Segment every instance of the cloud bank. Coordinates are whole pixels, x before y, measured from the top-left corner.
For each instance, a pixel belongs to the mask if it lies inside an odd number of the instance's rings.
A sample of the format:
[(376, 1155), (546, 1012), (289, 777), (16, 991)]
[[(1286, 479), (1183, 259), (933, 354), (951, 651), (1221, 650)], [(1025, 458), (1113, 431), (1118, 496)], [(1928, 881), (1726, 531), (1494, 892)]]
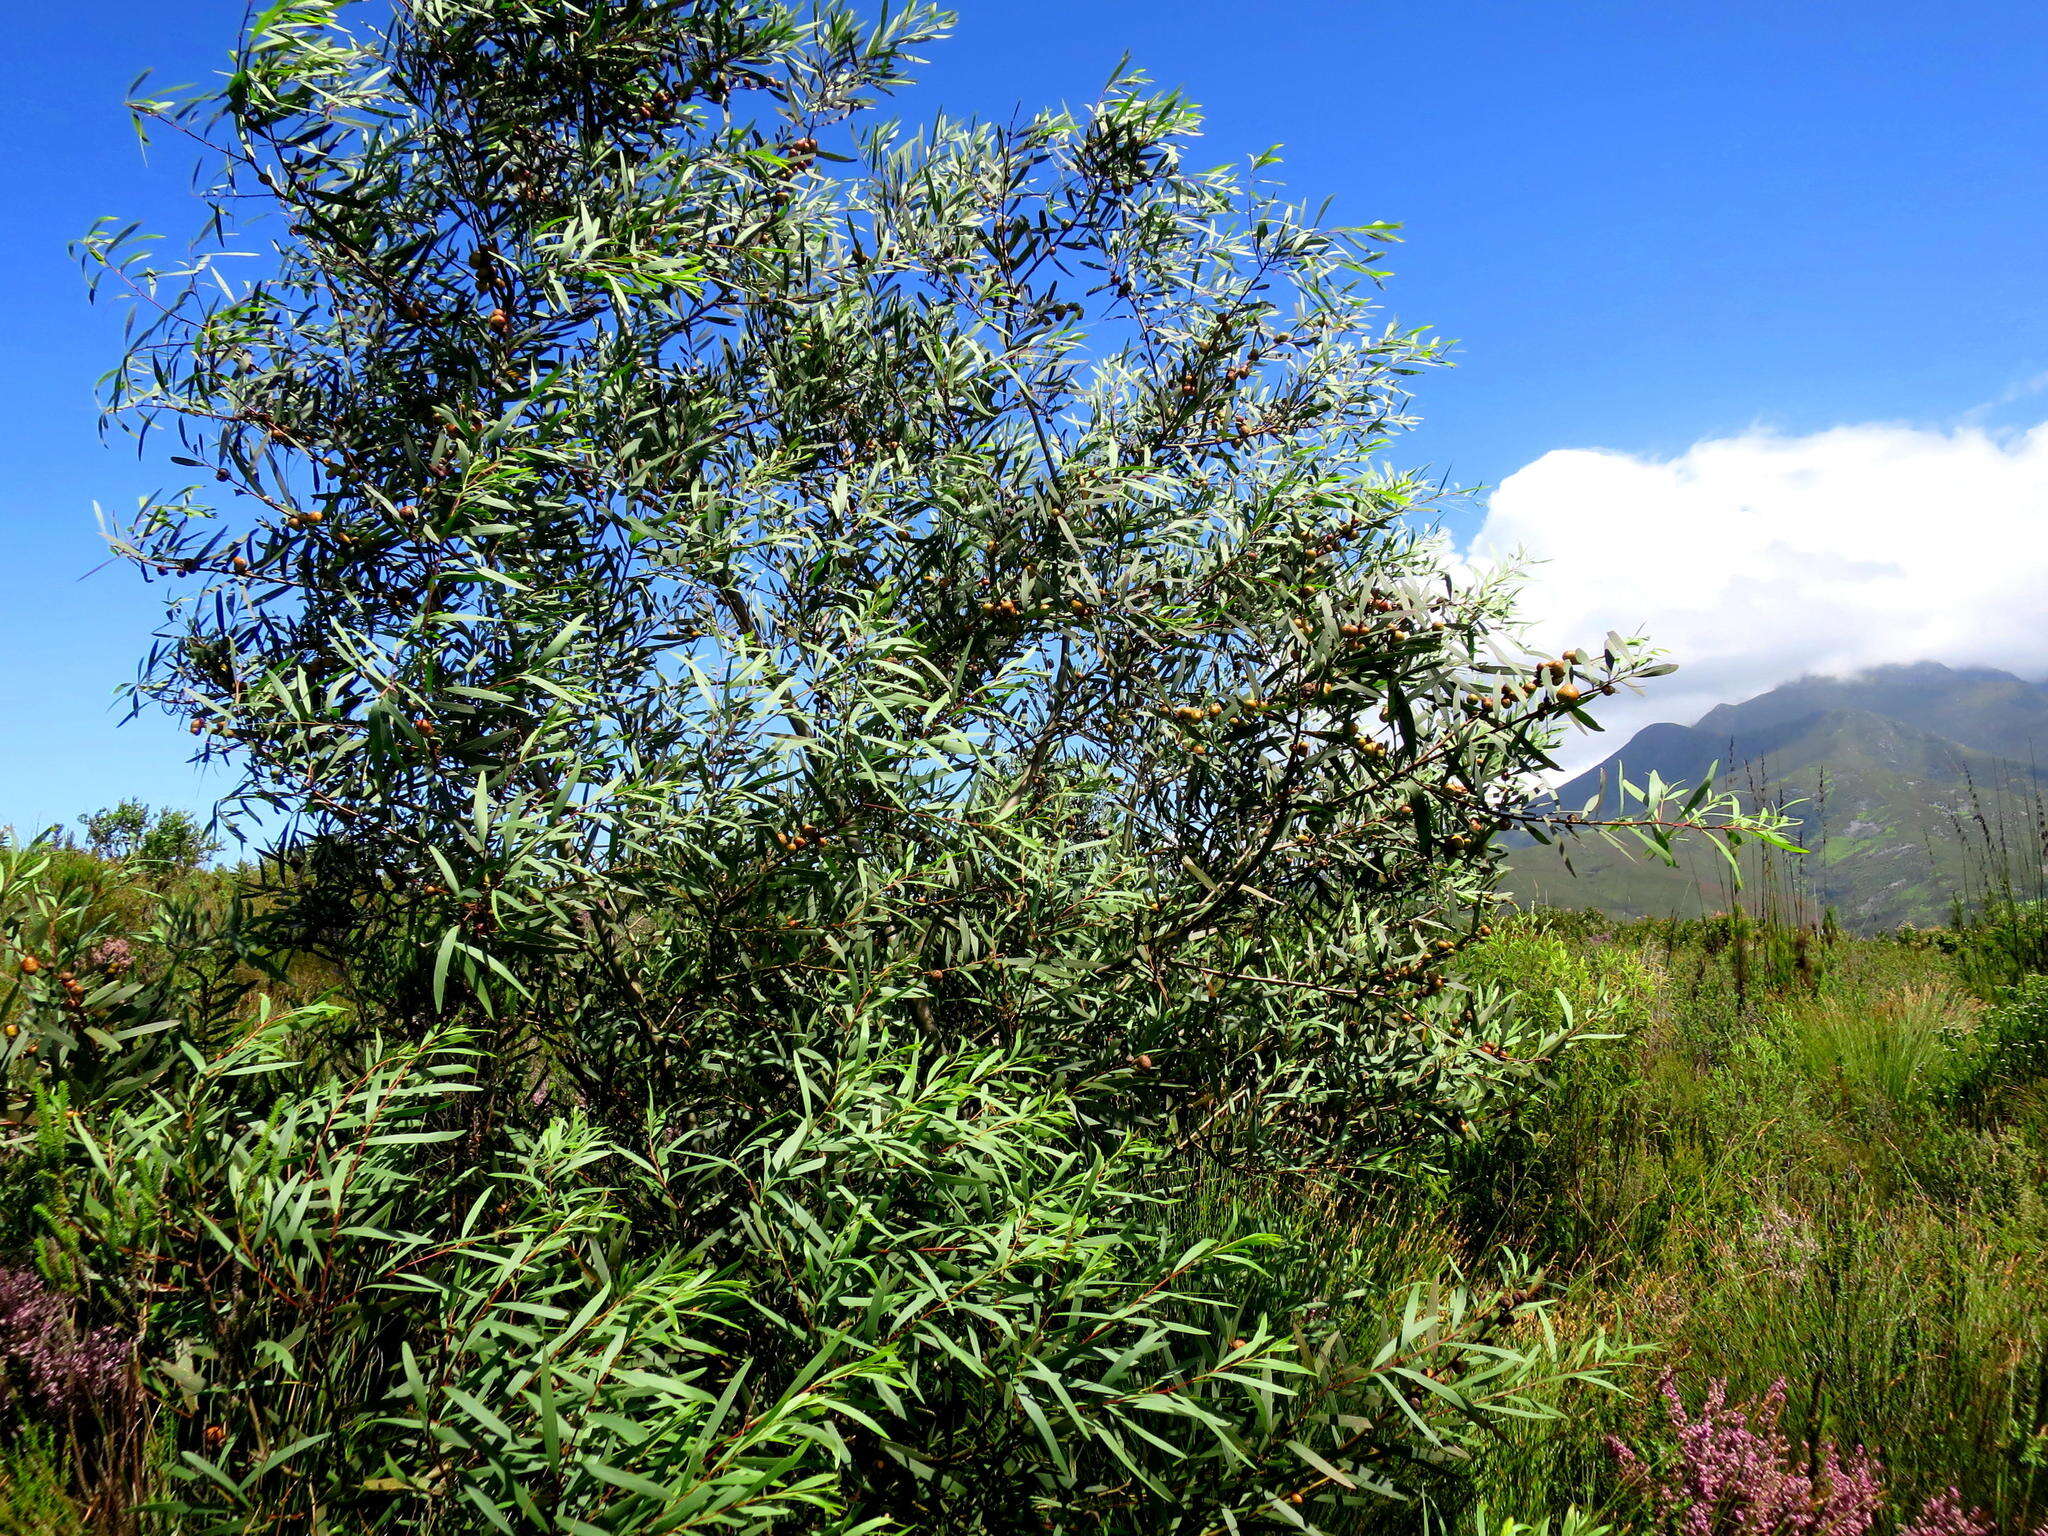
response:
[(1843, 427), (1807, 436), (1748, 435), (1700, 442), (1675, 459), (1653, 460), (1602, 450), (1556, 449), (1504, 479), (1467, 554), (1479, 565), (1523, 554), (1534, 560), (1521, 606), (1536, 636), (1553, 649), (1600, 639), (1610, 629), (1648, 634), (1681, 669), (1602, 715), (1610, 734), (1572, 745), (1568, 767), (1594, 762), (1652, 719), (1691, 721), (1718, 702), (1744, 699), (1800, 674), (1842, 674), (1881, 663), (1925, 660), (1994, 666), (2035, 679), (2048, 673), (2048, 422), (2021, 435), (1880, 425)]

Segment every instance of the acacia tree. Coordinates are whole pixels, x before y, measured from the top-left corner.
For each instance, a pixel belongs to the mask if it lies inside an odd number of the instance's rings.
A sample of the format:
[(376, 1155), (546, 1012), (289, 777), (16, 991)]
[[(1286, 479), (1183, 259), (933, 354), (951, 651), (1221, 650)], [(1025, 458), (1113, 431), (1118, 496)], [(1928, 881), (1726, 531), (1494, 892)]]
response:
[[(471, 1007), (549, 1036), (590, 1095), (616, 1093), (623, 1059), (701, 1092), (712, 1040), (767, 1016), (833, 1032), (850, 997), (951, 1038), (1031, 1031), (1092, 1064), (1143, 1058), (1150, 1103), (1236, 1107), (1280, 1078), (1349, 1102), (1393, 1080), (1356, 1067), (1442, 1033), (1418, 1022), (1490, 889), (1496, 848), (1559, 719), (1656, 666), (1616, 640), (1596, 660), (1519, 655), (1497, 589), (1458, 590), (1410, 521), (1422, 487), (1373, 465), (1434, 345), (1374, 323), (1371, 278), (1391, 228), (1327, 229), (1267, 184), (1271, 158), (1205, 171), (1186, 164), (1196, 111), (1123, 73), (1092, 109), (998, 125), (858, 126), (942, 18), (917, 7), (870, 28), (838, 9), (807, 25), (777, 5), (432, 3), (358, 37), (327, 3), (272, 8), (220, 94), (142, 104), (145, 118), (197, 137), (219, 168), (207, 249), (167, 271), (130, 235), (97, 235), (88, 258), (137, 290), (140, 331), (109, 404), (145, 428), (169, 426), (219, 486), (146, 507), (120, 545), (145, 571), (188, 584), (140, 686), (241, 769), (241, 796), (283, 813), (344, 961), (385, 964), (363, 1005), (413, 1015)], [(267, 272), (239, 281), (225, 255), (261, 250)]]
[[(663, 1171), (652, 1229), (752, 1270), (793, 1338), (811, 1339), (839, 1266), (899, 1251), (862, 1222), (954, 1197), (861, 1137), (940, 1096), (957, 1131), (989, 1108), (1022, 1140), (989, 1156), (980, 1216), (920, 1217), (1005, 1274), (1023, 1237), (1073, 1217), (1077, 1157), (1130, 1159), (1141, 1144), (1226, 1160), (1358, 1169), (1452, 1129), (1531, 1077), (1547, 1047), (1504, 1040), (1443, 965), (1485, 921), (1500, 848), (1564, 719), (1659, 667), (1632, 642), (1547, 658), (1516, 643), (1504, 587), (1458, 585), (1415, 520), (1428, 488), (1378, 463), (1437, 344), (1377, 320), (1372, 298), (1391, 227), (1331, 228), (1272, 184), (1273, 158), (1199, 168), (1194, 107), (1122, 70), (1087, 110), (902, 130), (872, 113), (947, 19), (919, 5), (870, 23), (834, 4), (808, 18), (768, 0), (408, 0), (380, 27), (337, 0), (290, 0), (255, 19), (221, 91), (139, 103), (144, 123), (191, 137), (213, 167), (206, 238), (176, 265), (129, 231), (98, 231), (87, 261), (134, 295), (135, 337), (108, 404), (214, 480), (142, 508), (116, 546), (176, 594), (137, 693), (179, 715), (274, 818), (300, 939), (332, 951), (364, 1022), (422, 1039), (453, 1021), (487, 1031), (498, 1110), (540, 1104), (561, 1085)], [(963, 1320), (944, 1348), (984, 1362), (961, 1377), (933, 1343), (881, 1434), (882, 1483), (851, 1505), (968, 1530), (1012, 1508), (1148, 1531), (1274, 1500), (1272, 1482), (1225, 1415), (1212, 1502), (1143, 1472), (1109, 1503), (1050, 1428), (1035, 1462), (1030, 1350), (998, 1369), (988, 1336), (1095, 1338), (1046, 1330), (1051, 1284), (1016, 1328)], [(876, 1183), (820, 1171), (795, 1195), (749, 1164), (772, 1125), (782, 1146), (861, 1143)], [(1256, 1331), (1147, 1388), (1182, 1397)], [(811, 1229), (850, 1198), (851, 1259)], [(1025, 1106), (989, 1086), (1021, 1070), (1046, 1087)], [(1360, 1457), (1366, 1436), (1331, 1428), (1328, 1454)], [(1172, 1263), (1137, 1290), (1179, 1296)]]

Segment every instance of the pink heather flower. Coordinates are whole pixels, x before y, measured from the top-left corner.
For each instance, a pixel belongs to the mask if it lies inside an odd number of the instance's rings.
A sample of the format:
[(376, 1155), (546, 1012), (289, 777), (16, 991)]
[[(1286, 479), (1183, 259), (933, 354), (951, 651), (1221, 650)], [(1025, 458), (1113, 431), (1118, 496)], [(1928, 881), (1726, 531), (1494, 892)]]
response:
[(1901, 1529), (1899, 1536), (1989, 1536), (1994, 1527), (1980, 1510), (1965, 1511), (1962, 1506), (1959, 1491), (1952, 1487), (1944, 1492), (1929, 1498), (1915, 1520)]
[(1883, 1467), (1877, 1458), (1858, 1446), (1844, 1460), (1831, 1443), (1821, 1447), (1819, 1484), (1821, 1496), (1815, 1526), (1815, 1536), (1859, 1536), (1871, 1528), (1884, 1507)]
[(118, 974), (131, 968), (134, 962), (134, 948), (126, 937), (115, 936), (101, 941), (92, 947), (86, 955), (86, 963), (93, 968)]
[(0, 1266), (0, 1400), (19, 1394), (53, 1416), (103, 1407), (114, 1399), (125, 1380), (130, 1348), (118, 1329), (107, 1327), (81, 1331), (73, 1321), (66, 1299), (32, 1270)]
[[(1655, 1468), (1629, 1445), (1611, 1437), (1607, 1443), (1621, 1481), (1649, 1502), (1660, 1525), (1677, 1536), (1869, 1536), (1884, 1510), (1883, 1464), (1861, 1446), (1845, 1453), (1829, 1442), (1818, 1447), (1812, 1475), (1802, 1470), (1802, 1457), (1780, 1426), (1787, 1388), (1781, 1378), (1750, 1408), (1728, 1405), (1726, 1380), (1711, 1381), (1696, 1414), (1688, 1411), (1669, 1369), (1658, 1382), (1675, 1443), (1675, 1462)], [(1928, 1502), (1917, 1520), (1900, 1531), (1898, 1536), (1990, 1536), (1991, 1527), (1980, 1512), (1965, 1513), (1954, 1489)]]

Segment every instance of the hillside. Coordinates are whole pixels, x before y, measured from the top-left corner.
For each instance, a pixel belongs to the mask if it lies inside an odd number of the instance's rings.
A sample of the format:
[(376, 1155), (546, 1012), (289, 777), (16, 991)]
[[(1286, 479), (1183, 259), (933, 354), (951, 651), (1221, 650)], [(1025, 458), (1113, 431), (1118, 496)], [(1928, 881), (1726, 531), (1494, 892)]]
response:
[[(1746, 870), (1753, 900), (1834, 912), (1842, 923), (1863, 931), (1943, 921), (1955, 894), (1981, 890), (1988, 870), (2003, 868), (2024, 885), (2041, 878), (2037, 811), (2048, 780), (2048, 687), (1990, 669), (1954, 669), (1932, 662), (1880, 668), (1846, 679), (1807, 677), (1738, 704), (1717, 706), (1693, 726), (1662, 722), (1645, 728), (1605, 762), (1561, 787), (1556, 798), (1564, 807), (1619, 804), (1615, 786), (1623, 774), (1637, 782), (1653, 771), (1669, 780), (1692, 784), (1721, 764), (1718, 781), (1756, 804), (1785, 804), (1808, 857), (1754, 857)], [(1726, 866), (1708, 850), (1697, 849), (1682, 870), (1665, 869), (1588, 842), (1564, 860), (1551, 850), (1526, 847), (1511, 858), (1510, 888), (1520, 899), (1607, 911), (1622, 917), (1693, 915), (1731, 905)]]

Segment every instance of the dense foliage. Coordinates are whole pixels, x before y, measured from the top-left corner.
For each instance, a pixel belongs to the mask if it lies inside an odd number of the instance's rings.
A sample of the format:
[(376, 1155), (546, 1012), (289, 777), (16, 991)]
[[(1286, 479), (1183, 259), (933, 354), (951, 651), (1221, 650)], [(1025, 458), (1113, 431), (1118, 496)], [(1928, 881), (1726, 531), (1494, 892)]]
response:
[[(190, 584), (142, 685), (241, 771), (243, 796), (287, 815), (301, 938), (351, 968), (359, 1006), (406, 1031), (469, 1011), (494, 1019), (501, 1056), (537, 1048), (615, 1128), (647, 1106), (714, 1122), (788, 1096), (797, 1055), (881, 1026), (945, 1044), (1024, 1041), (1064, 1073), (1140, 1067), (1116, 1118), (1183, 1141), (1256, 1143), (1276, 1157), (1372, 1156), (1461, 1118), (1494, 1069), (1436, 1026), (1443, 960), (1479, 923), (1497, 835), (1554, 717), (1652, 666), (1618, 641), (1600, 661), (1524, 659), (1499, 634), (1500, 593), (1457, 589), (1405, 519), (1418, 487), (1370, 465), (1431, 345), (1374, 327), (1367, 278), (1388, 230), (1326, 231), (1247, 171), (1189, 169), (1193, 110), (1121, 76), (1092, 110), (1000, 127), (944, 122), (921, 134), (848, 124), (940, 22), (917, 8), (870, 28), (837, 11), (804, 25), (776, 6), (495, 6), (411, 6), (389, 36), (345, 33), (327, 6), (283, 8), (251, 36), (226, 94), (153, 109), (219, 154), (217, 245), (174, 274), (117, 236), (93, 254), (140, 288), (143, 329), (111, 396), (124, 419), (171, 430), (227, 491), (147, 508), (124, 545), (144, 569)], [(215, 285), (255, 202), (282, 219), (265, 278)]]
[[(127, 1339), (127, 1367), (64, 1433), (94, 1521), (192, 1532), (1215, 1531), (1433, 1518), (1488, 1431), (1604, 1365), (1604, 1340), (1558, 1343), (1537, 1278), (1303, 1263), (1228, 1190), (1378, 1200), (1523, 1103), (1576, 1031), (1452, 973), (1489, 918), (1498, 848), (1561, 721), (1659, 666), (1633, 642), (1546, 658), (1520, 650), (1498, 585), (1461, 586), (1410, 520), (1424, 488), (1375, 464), (1434, 345), (1376, 322), (1370, 294), (1387, 228), (1327, 229), (1270, 185), (1271, 163), (1193, 168), (1194, 109), (1124, 72), (1087, 111), (903, 131), (871, 116), (945, 18), (729, 0), (410, 0), (380, 27), (367, 6), (287, 0), (255, 18), (221, 91), (140, 104), (144, 122), (201, 146), (211, 219), (188, 262), (111, 227), (86, 243), (95, 279), (133, 297), (135, 334), (109, 406), (213, 478), (141, 511), (116, 546), (173, 596), (136, 696), (181, 716), (277, 838), (248, 870), (161, 882), (36, 844), (0, 856), (0, 931), (14, 950), (7, 1061), (27, 1137), (9, 1165), (10, 1220), (81, 1348)], [(1642, 832), (1725, 817), (1699, 797)]]

